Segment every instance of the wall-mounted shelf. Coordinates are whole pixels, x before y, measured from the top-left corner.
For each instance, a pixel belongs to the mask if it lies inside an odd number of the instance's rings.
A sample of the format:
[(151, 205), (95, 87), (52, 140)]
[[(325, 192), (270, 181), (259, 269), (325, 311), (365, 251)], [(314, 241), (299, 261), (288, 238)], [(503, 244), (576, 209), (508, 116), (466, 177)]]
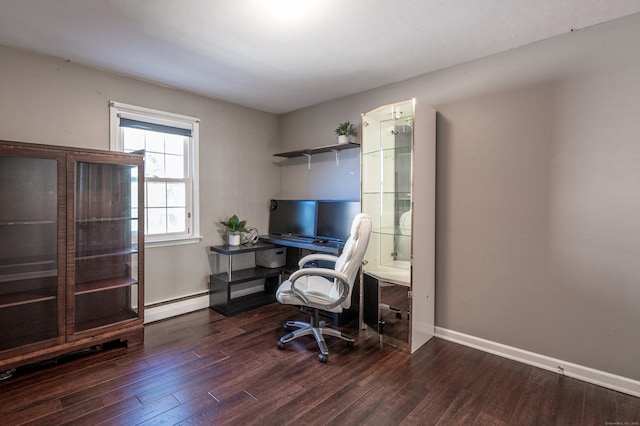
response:
[(279, 157), (288, 158), (300, 157), (302, 156), (307, 157), (308, 163), (308, 167), (310, 170), (311, 162), (311, 155), (316, 154), (330, 152), (334, 152), (336, 156), (336, 165), (339, 166), (339, 158), (338, 153), (343, 150), (356, 148), (360, 148), (360, 143), (344, 143), (340, 144), (336, 144), (319, 147), (298, 150), (278, 153), (272, 155)]
[(346, 143), (344, 144), (337, 144), (319, 147), (297, 150), (274, 154), (274, 156), (282, 157), (286, 158), (290, 158), (309, 155), (321, 153), (330, 152), (341, 151), (347, 149), (360, 148), (360, 143)]

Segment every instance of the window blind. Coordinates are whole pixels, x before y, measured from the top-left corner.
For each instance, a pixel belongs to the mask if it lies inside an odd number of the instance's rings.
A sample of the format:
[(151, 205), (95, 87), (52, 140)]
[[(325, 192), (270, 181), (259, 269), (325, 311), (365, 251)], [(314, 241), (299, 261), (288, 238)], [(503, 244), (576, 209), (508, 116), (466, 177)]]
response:
[(192, 129), (181, 128), (154, 123), (151, 123), (138, 120), (120, 117), (120, 126), (123, 127), (139, 129), (183, 136), (192, 137)]

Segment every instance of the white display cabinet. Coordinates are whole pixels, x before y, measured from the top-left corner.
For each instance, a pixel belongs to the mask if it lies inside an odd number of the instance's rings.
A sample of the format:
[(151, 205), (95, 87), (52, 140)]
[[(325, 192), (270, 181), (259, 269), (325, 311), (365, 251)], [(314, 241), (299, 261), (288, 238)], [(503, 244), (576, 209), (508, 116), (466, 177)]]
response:
[(373, 217), (373, 229), (363, 268), (363, 326), (380, 336), (381, 341), (414, 352), (434, 335), (435, 223), (435, 110), (425, 105), (417, 105), (415, 99), (381, 107), (362, 115), (362, 210)]

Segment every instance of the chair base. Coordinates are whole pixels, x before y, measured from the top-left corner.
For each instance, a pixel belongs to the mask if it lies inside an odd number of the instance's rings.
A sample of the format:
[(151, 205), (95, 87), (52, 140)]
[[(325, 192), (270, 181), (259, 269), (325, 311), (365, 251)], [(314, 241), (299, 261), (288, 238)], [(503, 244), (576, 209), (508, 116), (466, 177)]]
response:
[(325, 335), (341, 338), (346, 341), (348, 345), (352, 346), (355, 341), (351, 336), (334, 329), (321, 327), (318, 318), (319, 314), (318, 309), (313, 309), (312, 312), (310, 323), (298, 321), (285, 321), (284, 330), (288, 330), (296, 326), (298, 329), (280, 338), (277, 344), (279, 349), (284, 349), (284, 344), (299, 337), (309, 335), (313, 335), (315, 338), (320, 350), (319, 360), (326, 363), (328, 359), (328, 348), (324, 336)]

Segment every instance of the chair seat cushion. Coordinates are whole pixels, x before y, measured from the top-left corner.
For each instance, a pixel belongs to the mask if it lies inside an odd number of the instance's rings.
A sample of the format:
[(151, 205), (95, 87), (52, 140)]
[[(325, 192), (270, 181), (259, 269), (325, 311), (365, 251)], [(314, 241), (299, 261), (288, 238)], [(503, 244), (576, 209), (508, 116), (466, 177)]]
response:
[(331, 309), (327, 309), (326, 305), (331, 304), (339, 298), (333, 281), (320, 276), (302, 276), (296, 282), (296, 288), (303, 293), (311, 303), (307, 304), (294, 293), (291, 288), (291, 282), (288, 280), (283, 282), (276, 291), (276, 299), (281, 303), (295, 305), (305, 305), (314, 308), (318, 308), (330, 312), (342, 312), (343, 308), (339, 305)]

